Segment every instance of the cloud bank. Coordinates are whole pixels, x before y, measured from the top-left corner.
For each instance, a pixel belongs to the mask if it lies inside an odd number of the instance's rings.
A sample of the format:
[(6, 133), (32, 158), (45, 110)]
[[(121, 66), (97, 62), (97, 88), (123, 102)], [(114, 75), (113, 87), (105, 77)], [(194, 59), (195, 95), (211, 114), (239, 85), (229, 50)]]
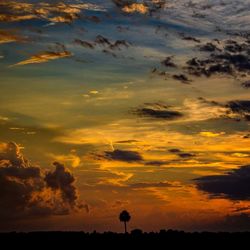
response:
[(64, 215), (80, 208), (80, 204), (78, 200), (77, 190), (75, 186), (75, 178), (63, 165), (57, 162), (53, 163), (56, 169), (44, 173), (40, 167), (32, 165), (22, 154), (19, 146), (13, 142), (3, 143), (0, 146), (0, 194), (1, 198), (0, 203), (0, 215), (1, 221), (10, 221), (13, 219), (26, 218), (39, 216)]

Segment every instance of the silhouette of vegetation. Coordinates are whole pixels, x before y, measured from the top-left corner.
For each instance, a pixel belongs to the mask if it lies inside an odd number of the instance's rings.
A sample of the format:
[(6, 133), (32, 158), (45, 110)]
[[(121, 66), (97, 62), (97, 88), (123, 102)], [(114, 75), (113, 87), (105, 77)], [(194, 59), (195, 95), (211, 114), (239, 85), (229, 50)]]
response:
[(125, 235), (127, 232), (127, 222), (129, 222), (131, 218), (131, 217), (128, 211), (124, 210), (120, 213), (119, 218), (121, 222), (124, 222), (125, 231)]
[[(25, 243), (25, 246), (33, 242), (33, 247), (38, 241), (40, 246), (49, 247), (47, 246), (54, 242), (59, 247), (62, 243), (64, 247), (69, 246), (71, 250), (73, 246), (79, 247), (79, 243), (85, 246), (91, 245), (91, 249), (95, 245), (103, 247), (105, 242), (109, 247), (115, 246), (115, 249), (126, 246), (140, 246), (139, 250), (143, 247), (153, 246), (152, 250), (157, 246), (169, 246), (173, 243), (174, 249), (177, 246), (185, 246), (189, 245), (193, 248), (194, 245), (198, 245), (200, 250), (204, 246), (215, 246), (222, 244), (223, 248), (226, 246), (231, 246), (235, 243), (238, 249), (240, 243), (249, 243), (250, 232), (239, 232), (235, 233), (223, 232), (216, 233), (208, 232), (196, 232), (190, 233), (182, 231), (166, 230), (162, 230), (159, 232), (144, 232), (139, 229), (134, 229), (129, 234), (109, 232), (99, 233), (95, 231), (91, 233), (85, 232), (39, 232), (19, 233), (15, 232), (7, 233), (0, 233), (0, 240), (7, 243), (9, 247), (13, 244), (14, 245), (21, 243)], [(172, 249), (171, 247), (165, 248), (163, 249)]]

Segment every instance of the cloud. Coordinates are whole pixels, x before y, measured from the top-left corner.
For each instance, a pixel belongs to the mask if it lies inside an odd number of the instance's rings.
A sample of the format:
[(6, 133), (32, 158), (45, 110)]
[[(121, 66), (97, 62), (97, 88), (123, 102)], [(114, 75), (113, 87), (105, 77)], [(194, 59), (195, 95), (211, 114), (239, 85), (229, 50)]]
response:
[[(174, 107), (166, 105), (164, 102), (146, 103), (142, 106), (135, 109), (132, 109), (132, 113), (142, 117), (147, 117), (162, 120), (167, 120), (177, 122), (194, 122), (211, 120), (220, 119), (233, 119), (238, 120), (243, 119), (248, 121), (250, 118), (250, 101), (246, 100), (239, 100), (222, 103), (205, 99), (205, 98), (200, 97), (196, 99), (185, 99), (182, 106)], [(224, 134), (224, 132), (206, 131), (201, 131), (200, 135), (206, 137), (216, 137)]]
[(139, 189), (149, 189), (156, 188), (154, 189), (169, 188), (177, 188), (181, 187), (181, 184), (178, 182), (163, 181), (157, 182), (130, 182), (129, 179), (133, 176), (129, 176), (131, 177), (121, 182), (115, 182), (107, 180), (106, 181), (104, 180), (100, 182), (99, 182), (97, 186), (103, 189), (108, 189), (116, 187), (119, 190), (126, 190), (124, 191)]
[(161, 188), (176, 187), (176, 185), (170, 182), (144, 182), (146, 183), (143, 182), (139, 183), (133, 183), (129, 185), (130, 188), (135, 189), (140, 188), (138, 189), (143, 188)]
[(250, 229), (250, 215), (246, 213), (241, 213), (239, 214), (227, 215), (223, 221), (221, 223), (224, 228), (224, 230), (234, 231), (238, 232), (243, 231), (249, 231)]
[[(239, 120), (243, 119), (248, 121), (250, 118), (250, 100), (234, 100), (223, 103), (220, 103), (215, 101), (211, 101), (201, 97), (197, 99), (185, 99), (184, 104), (185, 110), (187, 110), (185, 115), (186, 115), (187, 120), (194, 121), (200, 121), (212, 119), (226, 118)], [(200, 135), (210, 137), (214, 137), (225, 134), (222, 132), (218, 133), (214, 132), (205, 131), (200, 133)]]
[(237, 100), (235, 101), (230, 101), (226, 106), (230, 108), (233, 113), (238, 115), (244, 119), (248, 121), (250, 121), (250, 101), (248, 100)]
[(200, 46), (200, 50), (204, 51), (209, 53), (206, 59), (201, 59), (193, 58), (186, 62), (187, 66), (186, 68), (188, 72), (192, 75), (199, 76), (204, 76), (209, 77), (213, 75), (220, 74), (232, 76), (239, 74), (246, 73), (250, 73), (250, 60), (248, 44), (247, 42), (238, 42), (232, 39), (224, 41), (224, 46), (218, 47), (212, 43), (208, 43)]
[(166, 165), (170, 163), (169, 161), (157, 160), (153, 160), (149, 161), (145, 161), (144, 165), (145, 164), (147, 166), (161, 166)]
[(13, 65), (11, 66), (20, 66), (30, 64), (37, 64), (49, 62), (49, 61), (58, 59), (72, 56), (71, 52), (67, 51), (56, 52), (52, 51), (46, 51), (39, 54), (32, 56), (28, 59), (24, 60)]
[(211, 138), (220, 136), (225, 134), (225, 132), (219, 132), (219, 133), (208, 131), (203, 131), (199, 133), (201, 136), (206, 137), (210, 137)]
[(178, 156), (182, 158), (190, 158), (195, 156), (195, 154), (189, 153), (179, 153)]
[(94, 49), (94, 45), (90, 42), (81, 40), (80, 39), (76, 39), (75, 38), (74, 43), (86, 48), (93, 49)]
[(143, 157), (137, 152), (136, 151), (124, 150), (115, 149), (114, 151), (106, 151), (104, 155), (105, 158), (109, 160), (121, 161), (128, 162), (139, 162), (143, 160)]
[(150, 1), (144, 0), (139, 2), (135, 0), (112, 0), (116, 6), (126, 13), (134, 13), (147, 14), (151, 14), (164, 8), (166, 1), (162, 0), (148, 0)]
[(250, 80), (242, 82), (241, 86), (244, 88), (249, 89), (250, 87)]
[(62, 155), (52, 154), (48, 154), (50, 157), (56, 161), (58, 161), (66, 164), (69, 165), (74, 168), (78, 167), (81, 163), (81, 159), (74, 151), (73, 149), (69, 154)]
[(16, 34), (9, 30), (0, 30), (0, 44), (15, 42), (24, 42), (25, 40), (25, 38), (21, 36)]
[(140, 107), (134, 110), (134, 113), (139, 116), (146, 117), (150, 117), (155, 119), (159, 119), (170, 120), (177, 119), (183, 116), (183, 115), (181, 112), (174, 110), (169, 106), (166, 105), (166, 104), (158, 102), (159, 103), (145, 103), (143, 107)]
[(38, 2), (36, 3), (29, 3), (14, 1), (0, 1), (0, 22), (15, 22), (35, 19), (46, 20), (50, 22), (59, 23), (60, 22), (66, 23), (70, 23), (77, 19), (79, 19), (83, 10), (104, 11), (106, 10), (97, 5), (88, 3), (83, 3), (69, 4), (61, 2), (55, 3)]
[(48, 187), (49, 187), (53, 190), (60, 190), (62, 195), (63, 201), (70, 204), (73, 208), (76, 204), (77, 198), (77, 193), (76, 188), (74, 185), (75, 179), (73, 175), (66, 169), (64, 165), (58, 162), (54, 162), (53, 165), (57, 168), (52, 172), (47, 172), (44, 179)]
[(185, 84), (189, 84), (191, 81), (186, 75), (182, 74), (177, 74), (179, 75), (175, 74), (172, 76), (172, 78), (181, 82)]
[(122, 49), (120, 48), (128, 48), (131, 44), (131, 43), (125, 40), (117, 40), (112, 42), (111, 40), (101, 35), (97, 35), (99, 36), (96, 36), (95, 40), (95, 44), (93, 45), (100, 45), (104, 47), (108, 46), (108, 49), (113, 50), (117, 49), (120, 50)]
[(54, 163), (55, 169), (44, 174), (41, 168), (37, 166), (33, 166), (21, 153), (21, 148), (14, 142), (0, 144), (0, 215), (1, 221), (6, 221), (6, 223), (13, 220), (21, 218), (23, 219), (31, 217), (68, 214), (74, 210), (80, 209), (80, 204), (78, 201), (77, 191), (75, 185), (75, 178), (61, 163)]
[(145, 14), (148, 13), (148, 7), (146, 6), (142, 3), (132, 3), (134, 4), (127, 5), (123, 7), (122, 6), (122, 11), (126, 13), (136, 13), (136, 12), (141, 14)]
[(210, 197), (224, 197), (233, 200), (250, 200), (250, 165), (246, 165), (227, 173), (223, 175), (215, 175), (202, 177), (195, 180), (198, 189), (206, 192), (212, 196)]
[(194, 121), (203, 121), (213, 119), (224, 118), (226, 117), (228, 112), (230, 112), (229, 108), (222, 104), (202, 98), (197, 98), (199, 99), (185, 99), (183, 104), (184, 108), (182, 109), (186, 110), (186, 114), (187, 120)]
[(171, 153), (181, 153), (182, 151), (181, 150), (176, 148), (177, 149), (173, 148), (175, 149), (169, 149), (168, 151)]
[(125, 200), (117, 200), (110, 206), (113, 208), (118, 208), (126, 206), (129, 204), (129, 201)]
[(195, 156), (195, 154), (186, 152), (183, 152), (182, 150), (175, 148), (177, 149), (173, 148), (175, 149), (171, 149), (167, 150), (171, 153), (174, 153), (175, 154), (181, 158), (185, 159), (190, 158)]
[(167, 57), (160, 63), (163, 65), (163, 66), (172, 68), (176, 68), (177, 66), (173, 61), (173, 57), (171, 56)]

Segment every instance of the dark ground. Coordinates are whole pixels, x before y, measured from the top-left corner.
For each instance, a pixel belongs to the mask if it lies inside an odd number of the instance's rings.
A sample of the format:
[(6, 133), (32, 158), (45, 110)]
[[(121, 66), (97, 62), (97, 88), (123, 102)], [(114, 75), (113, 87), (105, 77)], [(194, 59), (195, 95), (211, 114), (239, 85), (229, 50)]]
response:
[[(48, 242), (71, 247), (76, 246), (93, 246), (102, 244), (103, 248), (107, 244), (111, 247), (118, 249), (128, 245), (131, 246), (140, 246), (140, 249), (149, 246), (161, 246), (161, 248), (166, 249), (173, 244), (173, 245), (177, 246), (181, 245), (186, 247), (191, 245), (194, 246), (198, 246), (200, 250), (208, 246), (217, 246), (218, 242), (224, 246), (235, 244), (238, 246), (243, 243), (248, 243), (250, 239), (250, 232), (229, 233), (225, 232), (217, 233), (211, 233), (207, 232), (199, 233), (185, 233), (187, 232), (168, 230), (169, 231), (162, 230), (157, 233), (149, 232), (151, 233), (143, 233), (141, 230), (137, 229), (128, 234), (115, 233), (111, 232), (100, 233), (92, 232), (94, 233), (74, 232), (40, 232), (18, 233), (14, 232), (6, 233), (0, 233), (0, 238), (1, 242), (8, 242), (10, 247), (11, 244), (27, 243), (36, 242), (36, 246), (48, 246)], [(248, 244), (244, 247), (248, 249)]]

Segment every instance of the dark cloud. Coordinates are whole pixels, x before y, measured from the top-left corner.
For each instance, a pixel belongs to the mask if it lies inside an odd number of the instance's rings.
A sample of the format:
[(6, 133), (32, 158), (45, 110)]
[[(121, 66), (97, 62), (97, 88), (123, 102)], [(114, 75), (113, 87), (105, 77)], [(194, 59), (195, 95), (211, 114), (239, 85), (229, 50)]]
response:
[(221, 223), (221, 228), (219, 229), (226, 231), (232, 231), (236, 232), (245, 231), (249, 231), (250, 229), (250, 215), (246, 213), (241, 213), (239, 214), (227, 215)]
[(117, 141), (114, 143), (123, 144), (127, 144), (139, 142), (138, 140), (123, 140), (121, 141)]
[(233, 73), (233, 69), (231, 64), (222, 62), (219, 60), (211, 59), (213, 58), (201, 60), (196, 58), (192, 58), (191, 60), (188, 60), (186, 64), (188, 65), (187, 68), (189, 74), (197, 76), (201, 76), (203, 75), (207, 77), (209, 77), (215, 74), (221, 73), (222, 74), (227, 74), (232, 75)]
[(152, 161), (146, 161), (144, 164), (147, 166), (161, 166), (169, 164), (169, 162), (167, 161), (154, 160)]
[(119, 161), (130, 162), (139, 162), (143, 160), (143, 158), (139, 153), (135, 151), (123, 150), (116, 149), (113, 151), (106, 151), (104, 156), (106, 159)]
[(78, 39), (76, 39), (75, 38), (74, 43), (86, 48), (93, 49), (94, 49), (94, 45), (92, 43)]
[(49, 187), (54, 190), (60, 190), (64, 201), (69, 203), (73, 207), (76, 205), (77, 197), (78, 199), (76, 187), (74, 185), (75, 179), (73, 175), (66, 169), (64, 165), (59, 163), (60, 162), (54, 162), (53, 164), (56, 168), (53, 172), (49, 172), (45, 174), (45, 179), (44, 179), (48, 187)]
[(116, 41), (108, 47), (111, 49), (119, 49), (120, 51), (121, 47), (123, 47), (128, 48), (131, 44), (125, 40), (118, 40)]
[(206, 104), (213, 106), (217, 106), (220, 107), (225, 108), (224, 112), (225, 113), (221, 115), (221, 118), (226, 118), (235, 119), (236, 121), (243, 120), (249, 121), (250, 119), (250, 101), (248, 100), (233, 100), (226, 103), (221, 103), (214, 101), (207, 100), (201, 97), (197, 99), (203, 103)]
[(145, 117), (149, 117), (153, 118), (158, 119), (170, 120), (177, 119), (183, 116), (183, 115), (181, 112), (173, 110), (171, 107), (163, 103), (145, 103), (143, 107), (138, 108), (134, 110), (134, 113), (139, 116)]
[(171, 153), (173, 153), (180, 157), (181, 158), (185, 158), (183, 159), (194, 157), (195, 155), (196, 154), (185, 152), (181, 151), (183, 150), (177, 149), (169, 149), (168, 151)]
[(179, 153), (178, 156), (182, 158), (190, 158), (195, 156), (195, 154), (189, 153)]
[(119, 7), (124, 7), (131, 4), (136, 3), (136, 1), (134, 0), (112, 0), (115, 5)]
[(242, 117), (248, 121), (250, 121), (250, 101), (248, 100), (235, 100), (237, 101), (232, 101), (228, 102), (227, 107), (229, 107), (233, 113), (238, 114)]
[(248, 81), (246, 81), (241, 84), (242, 87), (247, 89), (250, 88), (250, 80)]
[(173, 57), (166, 57), (161, 63), (163, 66), (168, 67), (176, 68), (177, 66), (173, 61)]
[(198, 189), (206, 192), (212, 196), (210, 197), (224, 197), (233, 200), (250, 200), (250, 165), (246, 165), (227, 173), (223, 175), (218, 175), (201, 177), (195, 180)]
[[(122, 46), (123, 47), (127, 48), (132, 44), (128, 42), (129, 41), (123, 40), (118, 40), (111, 42), (113, 41), (111, 41), (107, 38), (101, 35), (98, 35), (95, 39), (95, 44), (96, 44), (106, 47), (111, 50), (115, 50), (116, 49), (121, 50)], [(84, 45), (86, 43), (85, 41)]]
[(245, 51), (249, 51), (249, 45), (246, 43), (238, 43), (237, 41), (231, 40), (227, 40), (225, 45), (224, 50), (229, 52), (232, 53), (240, 53)]
[(200, 40), (194, 37), (190, 36), (187, 35), (183, 33), (179, 33), (179, 34), (183, 40), (190, 41), (198, 43), (202, 42)]
[(242, 137), (245, 139), (250, 139), (250, 134), (247, 134)]
[(0, 215), (1, 221), (9, 222), (20, 218), (24, 219), (29, 217), (69, 214), (71, 211), (79, 208), (77, 193), (74, 185), (75, 179), (64, 166), (55, 162), (56, 170), (47, 172), (44, 177), (44, 174), (40, 167), (31, 165), (29, 161), (23, 156), (18, 145), (13, 142), (0, 144)]
[(204, 231), (204, 228), (206, 231), (221, 232), (246, 232), (250, 230), (250, 217), (248, 213), (244, 211), (244, 207), (241, 213), (239, 208), (238, 211), (235, 210), (232, 214), (228, 214), (222, 217), (215, 220), (212, 220), (204, 223), (198, 224), (198, 230), (200, 230)]
[(199, 46), (200, 51), (208, 52), (208, 57), (204, 59), (204, 58), (200, 59), (194, 58), (186, 62), (187, 66), (186, 68), (189, 74), (197, 76), (203, 76), (209, 77), (216, 74), (221, 74), (233, 76), (236, 75), (240, 75), (244, 76), (250, 72), (250, 53), (249, 44), (246, 42), (239, 42), (232, 40), (227, 40), (221, 48), (218, 48), (214, 43), (210, 42), (203, 45)]
[(207, 104), (213, 106), (219, 106), (223, 107), (224, 105), (220, 103), (213, 100), (208, 100), (202, 97), (199, 97), (198, 100), (202, 103)]
[(210, 42), (208, 43), (207, 43), (204, 45), (199, 46), (200, 51), (209, 52), (221, 51), (216, 45)]
[(185, 84), (189, 84), (191, 81), (186, 75), (182, 74), (174, 74), (172, 77), (172, 78), (181, 82)]
[(159, 69), (155, 67), (153, 67), (151, 71), (151, 73), (157, 75), (162, 76), (166, 76), (164, 77), (168, 76), (168, 73), (166, 71)]
[(148, 182), (144, 182), (140, 183), (133, 183), (128, 186), (131, 188), (154, 188), (152, 187), (160, 188), (164, 188), (175, 187), (177, 186), (170, 182), (150, 182), (152, 183)]
[(111, 43), (108, 38), (101, 36), (103, 35), (98, 35), (95, 40), (95, 43), (98, 44), (105, 46), (106, 45), (111, 45)]
[(167, 150), (171, 153), (179, 153), (183, 152), (179, 149), (175, 148), (173, 149), (172, 149)]

